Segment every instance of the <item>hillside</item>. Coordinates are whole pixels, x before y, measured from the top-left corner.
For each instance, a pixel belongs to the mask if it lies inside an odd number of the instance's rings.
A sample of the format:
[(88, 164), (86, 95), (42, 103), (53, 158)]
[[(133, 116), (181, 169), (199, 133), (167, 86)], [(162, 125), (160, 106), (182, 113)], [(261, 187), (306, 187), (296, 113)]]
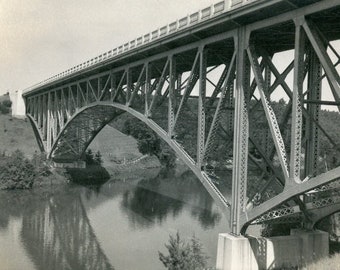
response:
[(2, 152), (6, 150), (6, 153), (10, 153), (18, 149), (25, 153), (26, 156), (30, 158), (32, 157), (35, 151), (39, 151), (38, 145), (34, 136), (33, 130), (28, 120), (19, 119), (13, 118), (9, 115), (0, 114), (0, 151)]
[[(12, 116), (0, 114), (0, 152), (6, 151), (6, 153), (10, 153), (18, 149), (24, 152), (27, 157), (31, 158), (35, 151), (39, 152), (39, 148), (34, 135), (33, 130), (29, 121), (20, 119), (10, 117)], [(138, 150), (137, 143), (135, 139), (129, 136), (127, 136), (110, 126), (106, 126), (90, 145), (90, 148), (94, 151), (99, 151), (102, 153), (104, 161), (114, 158), (119, 159), (129, 159), (141, 156)]]
[(128, 160), (136, 158), (143, 155), (138, 151), (137, 141), (131, 136), (127, 136), (111, 126), (107, 124), (107, 126), (103, 128), (101, 132), (97, 135), (93, 142), (90, 144), (89, 148), (94, 152), (100, 151), (101, 154), (104, 161), (104, 167), (106, 162), (113, 160), (121, 160), (125, 159)]

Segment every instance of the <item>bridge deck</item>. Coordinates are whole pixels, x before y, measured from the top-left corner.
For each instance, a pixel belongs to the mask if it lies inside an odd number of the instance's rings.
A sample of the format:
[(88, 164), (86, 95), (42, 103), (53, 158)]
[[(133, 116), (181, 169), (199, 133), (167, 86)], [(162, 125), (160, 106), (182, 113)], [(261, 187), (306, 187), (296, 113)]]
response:
[[(252, 33), (256, 41), (269, 52), (274, 53), (287, 50), (294, 48), (294, 36), (295, 30), (294, 23), (289, 17), (285, 18), (283, 13), (290, 14), (299, 8), (310, 7), (310, 13), (309, 18), (318, 22), (318, 26), (321, 31), (327, 40), (335, 40), (340, 38), (338, 18), (340, 17), (340, 9), (339, 5), (335, 5), (324, 11), (319, 12), (317, 7), (313, 9), (313, 6), (322, 6), (323, 1), (317, 0), (308, 0), (304, 1), (294, 0), (260, 0), (253, 1), (241, 7), (214, 14), (212, 7), (207, 20), (201, 16), (200, 21), (181, 27), (178, 25), (175, 31), (170, 30), (171, 24), (169, 24), (168, 31), (165, 35), (161, 35), (160, 29), (156, 38), (150, 38), (155, 31), (149, 34), (148, 40), (144, 37), (144, 42), (137, 46), (130, 43), (130, 48), (125, 48), (121, 46), (113, 50), (118, 54), (108, 57), (109, 53), (105, 53), (84, 63), (52, 77), (36, 85), (24, 90), (24, 96), (61, 86), (73, 81), (119, 67), (156, 55), (167, 53), (171, 50), (215, 36), (224, 33), (232, 31), (241, 26), (248, 25), (260, 28)], [(234, 50), (234, 42), (225, 41), (210, 45), (211, 50), (223, 51), (226, 58), (230, 58)], [(185, 60), (178, 71), (189, 71), (192, 65), (185, 65)], [(261, 27), (261, 22), (269, 19), (269, 23), (268, 27)], [(270, 18), (282, 16), (282, 22), (277, 22), (277, 19), (270, 20)], [(190, 52), (190, 49), (187, 53), (188, 57), (194, 57), (195, 51)], [(209, 62), (208, 66), (217, 63)], [(133, 43), (137, 44), (138, 38)]]

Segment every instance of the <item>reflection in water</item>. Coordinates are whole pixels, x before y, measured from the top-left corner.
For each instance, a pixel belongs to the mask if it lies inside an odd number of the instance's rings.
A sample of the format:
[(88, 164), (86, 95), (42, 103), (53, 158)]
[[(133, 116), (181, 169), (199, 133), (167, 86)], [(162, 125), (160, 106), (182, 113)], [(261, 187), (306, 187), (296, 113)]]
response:
[[(66, 191), (51, 196), (47, 195), (41, 197), (37, 197), (32, 194), (26, 194), (23, 201), (14, 196), (18, 205), (9, 204), (5, 205), (19, 210), (19, 214), (23, 215), (22, 222), (21, 240), (25, 248), (36, 268), (41, 270), (50, 269), (81, 269), (113, 269), (98, 242), (87, 217), (85, 210), (81, 201), (79, 193)], [(24, 202), (29, 202), (26, 208)], [(1, 215), (3, 220), (7, 216)], [(7, 196), (0, 196), (3, 198)]]
[[(16, 230), (16, 238), (8, 238), (18, 242), (9, 249), (21, 248), (13, 256), (25, 256), (24, 262), (14, 262), (9, 269), (33, 269), (37, 270), (54, 269), (113, 269), (111, 263), (115, 265), (115, 269), (157, 269), (162, 268), (157, 255), (164, 246), (170, 233), (180, 230), (189, 238), (195, 232), (209, 251), (213, 262), (215, 254), (217, 233), (223, 231), (226, 221), (221, 222), (222, 215), (207, 192), (196, 178), (189, 173), (178, 177), (170, 175), (148, 179), (123, 182), (110, 181), (100, 187), (82, 187), (74, 185), (62, 186), (30, 191), (6, 191), (0, 192), (0, 204), (3, 208), (0, 212), (0, 243), (11, 243), (4, 236), (11, 234), (11, 230)], [(13, 224), (14, 218), (19, 226), (9, 228), (9, 224)], [(145, 250), (145, 241), (149, 241), (149, 247)], [(132, 262), (131, 258), (138, 258), (138, 262)], [(32, 265), (27, 265), (28, 260)]]
[[(145, 226), (149, 227), (156, 223), (161, 224), (164, 219), (171, 213), (174, 217), (178, 215), (181, 210), (183, 206), (183, 202), (160, 194), (157, 192), (159, 185), (159, 181), (150, 180), (152, 181), (141, 180), (138, 184), (136, 188), (132, 191), (126, 191), (123, 196), (122, 205), (124, 210), (128, 209), (140, 215), (134, 217), (136, 218), (130, 219), (134, 226), (137, 221), (139, 226)], [(154, 190), (147, 189), (148, 187), (153, 189)], [(138, 216), (142, 216), (143, 218), (138, 218)]]
[[(220, 213), (213, 209), (214, 204), (213, 200), (206, 191), (202, 189), (201, 184), (195, 177), (185, 174), (184, 176), (180, 177), (171, 176), (166, 178), (157, 178), (139, 181), (137, 187), (133, 190), (126, 191), (123, 196), (122, 205), (124, 211), (128, 210), (139, 214), (143, 219), (137, 217), (129, 220), (135, 225), (136, 221), (139, 226), (151, 226), (156, 223), (161, 224), (164, 219), (169, 215), (175, 217), (182, 211), (183, 203), (194, 202), (191, 211), (191, 215), (198, 220), (203, 228), (212, 228), (220, 221), (221, 217)], [(182, 179), (185, 177), (185, 181)]]

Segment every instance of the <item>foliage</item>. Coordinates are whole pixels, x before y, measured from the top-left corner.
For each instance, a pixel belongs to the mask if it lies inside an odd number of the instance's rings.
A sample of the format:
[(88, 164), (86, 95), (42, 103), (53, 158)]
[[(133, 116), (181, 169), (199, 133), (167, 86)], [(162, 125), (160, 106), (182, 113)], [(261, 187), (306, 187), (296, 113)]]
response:
[(94, 163), (94, 157), (93, 153), (91, 149), (88, 149), (85, 154), (85, 161), (87, 165), (90, 165)]
[(159, 160), (161, 164), (166, 166), (168, 168), (174, 168), (176, 165), (176, 156), (174, 152), (167, 144), (163, 143), (159, 155)]
[(28, 160), (20, 150), (16, 150), (13, 154), (7, 157), (3, 156), (0, 161), (0, 189), (24, 189), (31, 188), (33, 184), (34, 180), (37, 176), (38, 172), (32, 162)]
[(94, 155), (91, 149), (88, 149), (85, 154), (85, 159), (86, 165), (90, 166), (91, 165), (98, 165), (98, 166), (102, 165), (103, 161), (102, 160), (102, 156), (100, 152), (101, 151), (96, 151), (98, 152)]
[(159, 258), (160, 260), (168, 270), (180, 270), (184, 269), (189, 270), (197, 270), (206, 269), (207, 265), (207, 257), (202, 250), (202, 245), (197, 238), (193, 236), (189, 244), (180, 239), (178, 231), (175, 237), (170, 235), (169, 243), (165, 245), (169, 253), (167, 256), (160, 252), (159, 253)]
[(155, 132), (150, 129), (147, 125), (140, 121), (136, 119), (127, 119), (125, 122), (122, 130), (125, 134), (130, 135), (137, 139), (138, 145), (138, 150), (143, 154), (153, 155), (157, 156), (162, 165), (166, 166), (168, 168), (172, 168), (175, 166), (176, 156), (175, 154), (167, 144), (161, 140)]
[(102, 160), (102, 156), (100, 152), (101, 151), (97, 151), (97, 153), (95, 155), (94, 160), (95, 164), (100, 165), (102, 165), (103, 161)]
[(39, 153), (35, 152), (32, 158), (32, 161), (31, 161), (35, 168), (38, 176), (47, 176), (51, 175), (51, 173), (50, 169), (51, 165), (46, 156), (44, 153)]
[(4, 100), (2, 103), (3, 106), (10, 108), (12, 104), (11, 100)]
[(5, 100), (1, 102), (0, 103), (0, 112), (3, 114), (7, 114), (11, 111), (10, 110), (12, 103), (10, 100)]
[(138, 119), (128, 119), (125, 123), (122, 132), (133, 137), (138, 140), (138, 149), (142, 154), (157, 155), (160, 151), (160, 146), (161, 142), (156, 133), (151, 130), (151, 129), (147, 127), (147, 125), (142, 122), (137, 120)]

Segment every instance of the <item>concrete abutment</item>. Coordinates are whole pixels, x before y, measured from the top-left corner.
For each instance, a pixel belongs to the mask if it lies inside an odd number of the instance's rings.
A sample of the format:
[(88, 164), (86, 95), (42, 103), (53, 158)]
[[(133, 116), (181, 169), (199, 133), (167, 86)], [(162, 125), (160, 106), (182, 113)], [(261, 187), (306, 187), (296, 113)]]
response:
[(216, 267), (219, 270), (245, 270), (272, 269), (282, 267), (304, 266), (307, 264), (320, 259), (329, 255), (328, 238), (328, 233), (319, 230), (309, 231), (298, 229), (293, 229), (290, 235), (267, 238), (263, 237), (237, 236), (226, 233), (219, 234)]

